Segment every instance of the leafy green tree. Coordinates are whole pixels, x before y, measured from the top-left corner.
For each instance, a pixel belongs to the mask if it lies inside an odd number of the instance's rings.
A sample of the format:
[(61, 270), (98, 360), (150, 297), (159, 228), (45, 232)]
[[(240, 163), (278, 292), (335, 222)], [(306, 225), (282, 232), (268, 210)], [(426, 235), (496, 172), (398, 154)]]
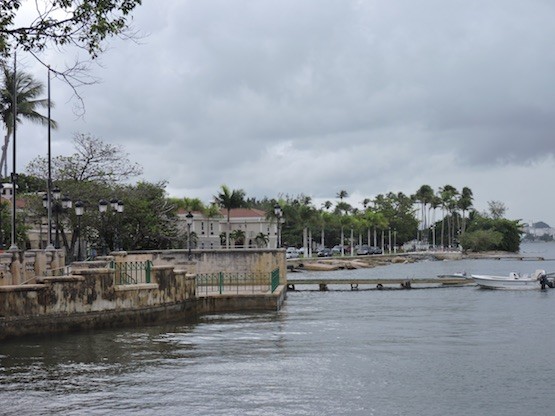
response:
[[(115, 189), (115, 193), (121, 195), (121, 199), (125, 202), (125, 210), (121, 219), (116, 215), (111, 216), (113, 221), (121, 220), (119, 226), (122, 239), (122, 248), (139, 250), (176, 248), (180, 239), (177, 229), (177, 218), (174, 206), (168, 202), (165, 193), (165, 183), (154, 183), (140, 182), (134, 186), (129, 185)], [(112, 230), (117, 230), (115, 223), (107, 232), (108, 242), (113, 241), (114, 236)]]
[[(48, 99), (40, 98), (44, 91), (44, 85), (33, 79), (31, 75), (21, 71), (17, 71), (14, 77), (14, 71), (4, 64), (2, 67), (2, 86), (0, 92), (0, 112), (6, 132), (2, 149), (2, 155), (0, 161), (0, 172), (4, 171), (4, 176), (7, 176), (7, 152), (10, 136), (13, 135), (14, 121), (14, 112), (17, 112), (17, 123), (21, 123), (23, 118), (44, 125), (48, 125), (48, 117), (43, 115), (38, 112), (38, 108), (48, 108)], [(53, 129), (57, 127), (56, 121), (50, 120), (50, 124)], [(16, 108), (14, 108), (14, 89), (16, 92)], [(52, 101), (49, 105), (53, 106)]]
[[(24, 50), (36, 53), (45, 50), (51, 46), (61, 47), (71, 45), (83, 49), (92, 57), (97, 57), (102, 50), (106, 39), (113, 36), (128, 35), (128, 21), (131, 17), (131, 13), (143, 0), (90, 0), (86, 1), (78, 0), (52, 0), (44, 1), (44, 7), (28, 8), (27, 13), (36, 13), (29, 18), (17, 20), (18, 13), (22, 12), (21, 0), (3, 0), (0, 4), (0, 54), (7, 54), (10, 47), (18, 46)], [(21, 21), (30, 23), (20, 25)]]
[(465, 232), (461, 237), (461, 245), (465, 251), (481, 252), (495, 250), (499, 247), (503, 239), (503, 235), (499, 232), (491, 229), (487, 230), (482, 229), (471, 232)]
[[(51, 174), (53, 181), (94, 182), (112, 186), (138, 176), (142, 173), (142, 167), (136, 163), (130, 161), (127, 154), (122, 147), (106, 143), (100, 139), (87, 134), (75, 134), (72, 140), (76, 152), (69, 156), (58, 156), (51, 159), (52, 170)], [(26, 172), (30, 175), (42, 178), (48, 178), (48, 158), (39, 155), (27, 165)]]
[[(502, 218), (489, 218), (481, 215), (475, 212), (470, 219), (467, 230), (461, 237), (461, 244), (465, 250), (473, 249), (478, 251), (491, 250), (498, 250), (512, 252), (518, 252), (520, 245), (520, 240), (522, 225), (518, 220), (510, 220)], [(485, 241), (480, 241), (481, 237)]]

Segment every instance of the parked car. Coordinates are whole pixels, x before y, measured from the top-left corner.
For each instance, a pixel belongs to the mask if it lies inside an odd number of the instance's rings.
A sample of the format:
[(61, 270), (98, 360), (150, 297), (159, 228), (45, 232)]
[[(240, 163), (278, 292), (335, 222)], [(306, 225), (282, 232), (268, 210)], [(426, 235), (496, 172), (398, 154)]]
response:
[(370, 246), (370, 253), (368, 254), (382, 254), (382, 249), (379, 247), (372, 246), (371, 248)]
[[(341, 249), (341, 245), (335, 245), (331, 250), (333, 254), (340, 254), (342, 253)], [(346, 245), (346, 246), (343, 247), (343, 253), (346, 254), (350, 254), (351, 248), (351, 247)]]
[(331, 249), (328, 248), (324, 248), (319, 251), (318, 250), (317, 256), (320, 257), (332, 257), (333, 254)]
[(297, 258), (299, 257), (299, 253), (297, 249), (294, 247), (288, 247), (286, 250), (286, 259), (290, 259)]
[(359, 246), (356, 250), (356, 254), (359, 255), (367, 255), (372, 254), (371, 249), (368, 245), (361, 245), (363, 246)]

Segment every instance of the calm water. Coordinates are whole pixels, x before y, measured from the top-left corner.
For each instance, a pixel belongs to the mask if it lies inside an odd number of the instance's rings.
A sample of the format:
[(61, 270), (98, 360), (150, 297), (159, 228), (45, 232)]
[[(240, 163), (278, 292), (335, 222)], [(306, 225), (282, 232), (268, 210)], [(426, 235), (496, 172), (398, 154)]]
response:
[[(285, 307), (278, 313), (232, 314), (200, 317), (199, 321), (144, 328), (94, 332), (0, 343), (0, 414), (5, 415), (106, 415), (505, 415), (553, 415), (555, 411), (555, 290), (511, 292), (489, 291), (469, 287), (425, 290), (389, 291), (368, 290), (319, 292), (314, 290), (289, 293)], [(422, 277), (463, 270), (473, 273), (490, 273), (502, 270), (532, 272), (536, 267), (555, 272), (555, 262), (480, 261), (430, 262), (351, 272), (369, 276), (375, 273), (400, 277)], [(555, 245), (537, 245), (522, 250), (552, 250)]]

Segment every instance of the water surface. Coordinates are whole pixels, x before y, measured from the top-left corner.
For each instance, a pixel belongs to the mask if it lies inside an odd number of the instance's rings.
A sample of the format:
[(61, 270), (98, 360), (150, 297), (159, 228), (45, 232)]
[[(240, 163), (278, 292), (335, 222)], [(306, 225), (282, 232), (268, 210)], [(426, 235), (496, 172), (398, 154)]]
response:
[[(552, 416), (554, 409), (555, 364), (553, 359), (555, 291), (490, 291), (468, 286), (442, 289), (379, 291), (291, 291), (282, 310), (278, 312), (212, 315), (194, 321), (138, 328), (89, 332), (48, 337), (19, 339), (0, 343), (0, 415), (108, 415), (451, 415), (519, 415)], [(476, 260), (456, 262), (429, 262), (352, 271), (356, 273), (390, 273), (404, 277), (422, 277), (465, 269), (472, 273), (490, 273), (501, 270), (532, 272), (535, 268), (552, 269), (549, 262), (528, 262)]]

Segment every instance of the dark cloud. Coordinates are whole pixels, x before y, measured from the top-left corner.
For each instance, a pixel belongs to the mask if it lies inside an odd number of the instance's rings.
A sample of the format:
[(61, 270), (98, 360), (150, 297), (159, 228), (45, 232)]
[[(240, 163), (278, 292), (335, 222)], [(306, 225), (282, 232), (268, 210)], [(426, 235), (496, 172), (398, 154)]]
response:
[[(144, 166), (146, 180), (167, 179), (171, 194), (210, 200), (221, 184), (245, 189), (250, 197), (303, 193), (332, 201), (339, 189), (347, 189), (361, 199), (390, 191), (414, 192), (423, 184), (469, 186), (485, 208), (488, 200), (503, 200), (514, 215), (555, 221), (547, 208), (527, 205), (554, 172), (554, 60), (551, 41), (555, 36), (555, 3), (538, 0), (441, 1), (329, 0), (248, 2), (207, 0), (200, 2), (167, 1), (146, 3), (135, 13), (134, 26), (149, 35), (138, 43), (114, 41), (102, 59), (101, 84), (84, 89), (87, 111), (85, 118), (76, 120), (67, 101), (72, 93), (58, 84), (56, 117), (62, 126), (55, 139), (67, 143), (74, 131), (86, 132), (126, 147), (132, 158)], [(528, 188), (515, 195), (514, 183), (526, 177)], [(36, 147), (29, 146), (23, 159), (32, 157)], [(62, 144), (55, 150), (70, 151)]]

